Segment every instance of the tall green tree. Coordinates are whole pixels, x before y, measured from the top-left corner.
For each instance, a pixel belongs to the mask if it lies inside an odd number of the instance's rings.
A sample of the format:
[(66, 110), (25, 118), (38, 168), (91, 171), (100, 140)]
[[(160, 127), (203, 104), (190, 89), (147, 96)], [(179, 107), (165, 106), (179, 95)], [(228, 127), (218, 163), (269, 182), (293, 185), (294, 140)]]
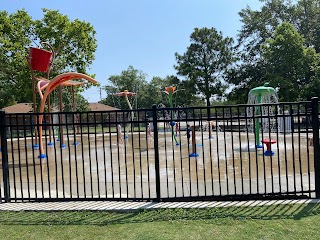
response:
[(171, 86), (176, 86), (178, 91), (174, 95), (173, 100), (174, 106), (195, 106), (201, 104), (201, 99), (198, 97), (190, 94), (187, 89), (191, 87), (186, 85), (190, 82), (182, 81), (175, 76), (171, 75), (164, 78), (154, 76), (150, 81), (146, 81), (146, 74), (141, 71), (136, 69), (132, 66), (128, 66), (127, 70), (122, 71), (120, 75), (111, 75), (108, 80), (108, 85), (105, 86), (107, 97), (100, 102), (102, 103), (122, 109), (128, 109), (128, 105), (123, 97), (114, 96), (114, 94), (126, 90), (136, 93), (136, 96), (130, 98), (132, 104), (134, 108), (150, 108), (154, 105), (169, 107), (169, 101), (167, 96), (164, 92), (166, 87)]
[[(32, 94), (31, 77), (26, 58), (29, 55), (29, 46), (39, 46), (41, 42), (47, 42), (52, 45), (56, 53), (56, 58), (50, 76), (52, 78), (61, 73), (71, 71), (75, 71), (87, 74), (87, 70), (94, 59), (94, 53), (97, 46), (95, 36), (96, 33), (91, 24), (78, 20), (71, 21), (67, 16), (61, 14), (57, 11), (43, 9), (44, 17), (40, 20), (33, 20), (25, 10), (19, 10), (15, 13), (9, 14), (5, 11), (0, 11), (0, 60), (3, 73), (0, 77), (0, 84), (10, 91), (10, 94), (16, 102), (32, 102)], [(77, 91), (82, 91), (78, 87)]]
[(260, 2), (264, 3), (260, 10), (253, 10), (248, 6), (239, 12), (240, 20), (242, 23), (242, 27), (239, 32), (238, 39), (239, 44), (243, 49), (243, 56), (247, 59), (255, 59), (260, 56), (261, 50), (260, 45), (264, 43), (267, 39), (271, 37), (278, 25), (284, 22), (291, 23), (300, 34), (304, 37), (306, 46), (313, 47), (318, 52), (320, 52), (320, 0), (299, 0), (295, 1), (289, 0), (260, 0)]
[(320, 53), (320, 0), (298, 0), (294, 6), (293, 4), (294, 11), (292, 15), (292, 22), (295, 27), (300, 34), (304, 37), (306, 46), (314, 48), (317, 53)]
[[(281, 23), (286, 22), (292, 24), (297, 31), (304, 39), (304, 47), (312, 47), (318, 54), (320, 50), (320, 0), (299, 0), (295, 1), (289, 0), (260, 0), (264, 5), (258, 10), (252, 10), (249, 6), (239, 12), (242, 24), (238, 37), (238, 47), (241, 57), (241, 61), (230, 71), (228, 76), (229, 80), (234, 86), (232, 92), (228, 95), (228, 99), (241, 103), (245, 102), (249, 91), (254, 87), (261, 85), (270, 79), (270, 74), (267, 75), (266, 63), (263, 58), (263, 49), (261, 46), (266, 43), (267, 39), (273, 38), (275, 30)], [(301, 93), (298, 95), (301, 97), (305, 95)], [(313, 70), (312, 69), (310, 78), (312, 78)], [(311, 82), (308, 86), (312, 86)], [(296, 100), (291, 98), (291, 101)]]
[(122, 71), (120, 75), (113, 75), (108, 78), (108, 83), (105, 87), (106, 95), (107, 95), (105, 99), (101, 101), (102, 103), (116, 107), (122, 109), (128, 109), (128, 106), (124, 98), (113, 95), (116, 93), (122, 92), (128, 90), (129, 92), (133, 92), (137, 94), (131, 101), (133, 102), (133, 107), (137, 108), (141, 108), (142, 106), (141, 102), (139, 98), (140, 94), (144, 95), (143, 94), (144, 89), (146, 85), (146, 74), (141, 71), (136, 69), (132, 66), (128, 66), (127, 70)]
[(163, 93), (165, 86), (169, 86), (173, 85), (174, 80), (171, 80), (175, 77), (159, 78), (161, 77), (153, 77), (150, 82), (147, 82), (144, 88), (144, 91), (141, 92), (138, 97), (139, 97), (139, 101), (142, 105), (142, 106), (146, 108), (150, 108), (154, 105), (158, 105), (158, 106), (162, 105), (166, 105), (166, 101), (165, 97)]
[(293, 23), (296, 18), (294, 17), (295, 7), (291, 0), (259, 0), (264, 3), (260, 10), (252, 10), (249, 5), (244, 9), (239, 12), (240, 20), (242, 23), (242, 27), (239, 32), (238, 37), (238, 43), (240, 47), (241, 45), (242, 60), (247, 61), (253, 61), (259, 59), (261, 52), (260, 46), (266, 41), (266, 39), (270, 38), (278, 25), (282, 22), (286, 22)]
[(319, 63), (319, 56), (313, 48), (305, 47), (304, 39), (291, 24), (284, 22), (277, 27), (272, 38), (268, 39), (266, 44), (263, 45), (263, 57), (267, 73), (267, 79), (273, 87), (277, 87), (280, 100), (285, 101), (290, 101), (303, 98), (302, 97), (303, 90), (307, 84), (309, 86), (316, 73)]
[[(90, 111), (89, 104), (87, 100), (78, 92), (76, 92), (74, 93), (75, 103), (75, 111), (78, 112)], [(63, 88), (63, 92), (62, 96), (63, 100), (63, 110), (67, 112), (72, 112), (73, 110), (73, 104), (72, 97), (70, 97), (72, 94), (71, 89), (69, 89)], [(58, 103), (57, 98), (55, 99), (56, 103), (57, 105)], [(58, 92), (57, 90), (56, 92)], [(57, 93), (56, 94), (57, 96)]]
[(3, 90), (1, 94), (0, 98), (4, 100), (9, 96), (10, 101), (2, 101), (2, 108), (16, 102), (31, 102), (32, 98), (32, 91), (29, 71), (26, 59), (27, 53), (26, 47), (30, 45), (32, 40), (33, 22), (30, 16), (24, 11), (18, 11), (14, 14), (9, 15), (6, 11), (0, 11), (0, 65), (1, 69), (0, 80), (0, 84)]
[(263, 85), (267, 81), (265, 65), (261, 58), (262, 52), (261, 45), (264, 44), (267, 39), (271, 37), (275, 29), (282, 21), (291, 22), (291, 17), (294, 11), (292, 1), (288, 0), (259, 0), (265, 4), (258, 10), (253, 10), (248, 6), (239, 12), (240, 20), (242, 23), (242, 27), (239, 32), (237, 40), (237, 44), (238, 54), (240, 61), (231, 68), (228, 72), (228, 79), (230, 84), (232, 84), (232, 90), (228, 95), (228, 100), (238, 103), (246, 103), (248, 99), (248, 93), (252, 88)]
[(231, 92), (227, 95), (228, 101), (239, 104), (247, 103), (248, 99), (248, 94), (251, 89), (256, 87), (261, 86), (267, 81), (265, 64), (261, 61), (257, 61), (255, 62), (243, 62), (239, 64), (233, 66), (233, 68), (228, 71), (228, 81), (233, 84)]
[(227, 87), (227, 85), (224, 80), (224, 75), (229, 66), (235, 61), (234, 56), (233, 39), (228, 37), (224, 38), (221, 32), (217, 32), (217, 30), (213, 28), (195, 28), (190, 37), (191, 44), (190, 45), (185, 53), (181, 55), (177, 53), (175, 54), (177, 63), (175, 67), (178, 73), (178, 75), (185, 76), (187, 81), (189, 81), (193, 88), (188, 88), (189, 94), (198, 94), (203, 96), (207, 106), (210, 106), (210, 101), (213, 96), (219, 96), (223, 95)]
[(96, 32), (91, 24), (77, 19), (72, 21), (65, 15), (60, 14), (59, 11), (46, 9), (43, 9), (44, 15), (41, 20), (35, 20), (34, 23), (35, 28), (34, 32), (36, 40), (49, 42), (55, 51), (55, 60), (52, 74), (59, 74), (67, 70), (70, 71), (74, 71), (87, 74), (87, 70), (95, 58), (94, 54), (97, 47), (97, 42), (95, 36)]
[[(16, 103), (12, 94), (10, 90), (11, 86), (10, 87), (11, 83), (9, 71), (7, 68), (7, 64), (3, 63), (5, 62), (0, 62), (0, 70), (1, 68), (0, 75), (0, 109), (7, 106), (13, 105)], [(1, 59), (1, 54), (0, 57)]]
[(192, 86), (187, 85), (191, 82), (181, 80), (175, 76), (171, 75), (164, 78), (157, 77), (153, 77), (151, 81), (147, 83), (144, 93), (146, 97), (144, 101), (145, 103), (145, 107), (150, 107), (154, 104), (160, 106), (164, 106), (169, 107), (169, 102), (168, 95), (164, 93), (166, 87), (175, 86), (176, 90), (173, 96), (173, 107), (177, 107), (198, 106), (203, 105), (202, 99), (197, 96), (192, 94), (187, 90), (190, 88), (192, 89)]

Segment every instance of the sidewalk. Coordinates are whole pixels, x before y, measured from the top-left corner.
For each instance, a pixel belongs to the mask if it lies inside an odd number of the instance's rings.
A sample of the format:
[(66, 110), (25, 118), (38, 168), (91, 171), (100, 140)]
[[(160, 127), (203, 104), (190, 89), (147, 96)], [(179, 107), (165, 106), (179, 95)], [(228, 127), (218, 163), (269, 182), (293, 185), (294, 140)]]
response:
[(287, 204), (299, 204), (320, 203), (320, 199), (308, 199), (306, 200), (274, 200), (240, 201), (214, 201), (192, 202), (162, 202), (158, 203), (154, 202), (131, 202), (101, 201), (75, 202), (77, 201), (63, 202), (30, 202), (8, 203), (0, 203), (0, 211), (82, 211), (86, 210), (91, 211), (106, 211), (127, 212), (131, 212), (145, 210), (152, 210), (172, 208), (183, 208), (188, 209), (224, 207), (239, 206), (257, 206)]

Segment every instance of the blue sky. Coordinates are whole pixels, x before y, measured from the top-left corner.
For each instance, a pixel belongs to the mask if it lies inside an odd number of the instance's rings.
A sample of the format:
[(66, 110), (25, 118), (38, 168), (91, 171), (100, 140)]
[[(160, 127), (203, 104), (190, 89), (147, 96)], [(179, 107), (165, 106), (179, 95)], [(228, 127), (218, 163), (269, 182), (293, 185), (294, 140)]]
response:
[[(261, 3), (257, 0), (63, 0), (2, 0), (0, 9), (12, 13), (24, 8), (33, 19), (41, 19), (43, 15), (41, 8), (47, 8), (53, 10), (58, 10), (61, 14), (66, 15), (72, 20), (76, 19), (83, 20), (92, 24), (97, 32), (96, 36), (98, 45), (96, 53), (96, 58), (88, 72), (96, 74), (96, 78), (103, 86), (107, 84), (107, 80), (110, 75), (117, 75), (131, 65), (135, 68), (144, 72), (149, 80), (154, 76), (164, 77), (171, 74), (176, 74), (173, 66), (176, 62), (174, 53), (183, 54), (190, 43), (190, 35), (195, 27), (213, 27), (222, 32), (224, 36), (235, 37), (241, 28), (241, 24), (238, 12), (248, 5), (253, 9), (260, 9)], [(89, 102), (96, 102), (100, 100), (100, 93), (99, 88), (91, 88), (83, 94)], [(102, 90), (102, 99), (104, 94)]]

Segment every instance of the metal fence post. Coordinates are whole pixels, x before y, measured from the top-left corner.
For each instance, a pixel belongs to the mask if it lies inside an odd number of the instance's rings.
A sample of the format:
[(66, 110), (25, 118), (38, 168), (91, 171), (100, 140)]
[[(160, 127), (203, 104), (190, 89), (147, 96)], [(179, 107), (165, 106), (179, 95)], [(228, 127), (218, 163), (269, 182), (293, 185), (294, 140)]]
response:
[(319, 155), (320, 157), (319, 150), (319, 113), (318, 108), (319, 106), (318, 101), (318, 97), (313, 97), (312, 100), (312, 120), (313, 136), (314, 156), (315, 180), (315, 184), (316, 198), (320, 198), (320, 172)]
[(154, 134), (154, 145), (155, 163), (155, 168), (156, 194), (156, 201), (160, 202), (161, 201), (161, 197), (160, 178), (160, 165), (158, 141), (158, 131), (157, 110), (157, 106), (153, 104), (152, 109), (153, 126)]
[(1, 143), (2, 163), (3, 178), (4, 196), (5, 202), (10, 202), (9, 177), (8, 157), (7, 141), (6, 128), (6, 124), (5, 113), (4, 111), (0, 111), (0, 131)]
[(211, 116), (211, 110), (209, 106), (207, 106), (207, 121), (209, 128), (208, 130), (209, 134), (209, 139), (212, 139), (212, 133), (211, 118), (210, 120)]

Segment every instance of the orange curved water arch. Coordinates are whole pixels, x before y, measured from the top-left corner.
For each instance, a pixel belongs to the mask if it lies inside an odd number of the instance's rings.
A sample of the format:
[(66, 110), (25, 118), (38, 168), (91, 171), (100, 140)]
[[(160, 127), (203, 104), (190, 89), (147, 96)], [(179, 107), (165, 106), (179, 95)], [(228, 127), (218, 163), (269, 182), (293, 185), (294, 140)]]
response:
[[(45, 106), (46, 101), (49, 95), (56, 87), (61, 86), (78, 86), (86, 84), (90, 82), (96, 84), (97, 82), (96, 80), (92, 78), (87, 75), (79, 73), (69, 72), (70, 73), (65, 73), (61, 74), (54, 78), (50, 81), (46, 80), (42, 80), (38, 82), (38, 91), (40, 95), (41, 99), (41, 104), (39, 110), (40, 115), (39, 116), (39, 131), (40, 141), (39, 139), (40, 154), (39, 158), (46, 158), (44, 151), (42, 135), (42, 130), (43, 114)], [(42, 95), (42, 90), (44, 90), (45, 88), (45, 91)], [(73, 80), (82, 80), (80, 81), (71, 81)]]

